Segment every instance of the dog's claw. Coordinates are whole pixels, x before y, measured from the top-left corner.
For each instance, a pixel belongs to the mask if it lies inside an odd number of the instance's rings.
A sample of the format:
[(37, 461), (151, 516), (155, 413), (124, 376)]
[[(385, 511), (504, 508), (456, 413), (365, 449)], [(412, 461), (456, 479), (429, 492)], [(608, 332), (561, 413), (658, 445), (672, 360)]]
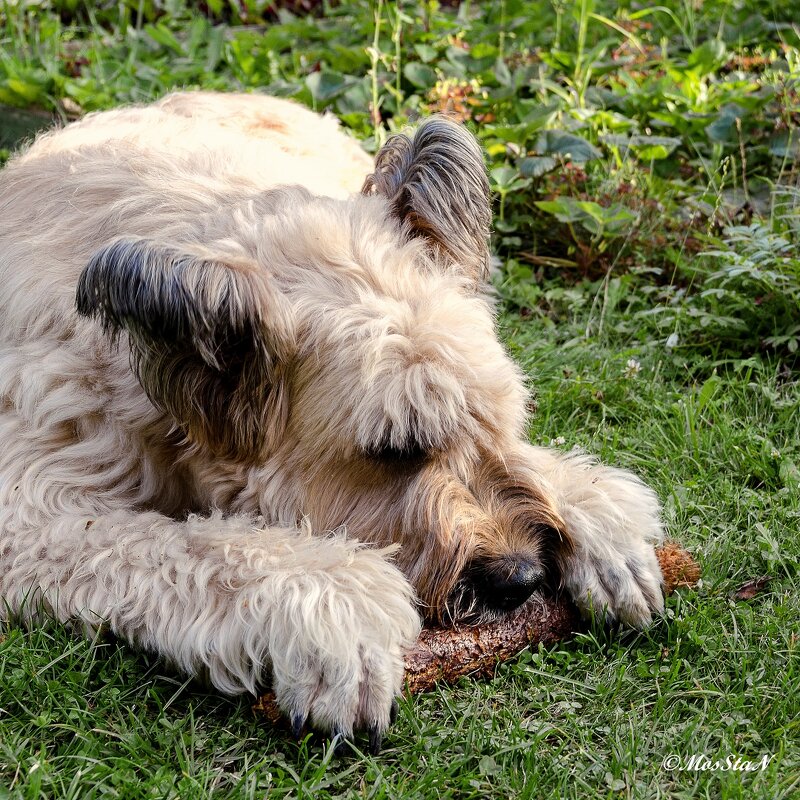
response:
[(342, 757), (350, 750), (350, 743), (341, 728), (335, 727), (332, 732), (333, 755), (338, 758)]
[(382, 733), (376, 724), (369, 729), (369, 745), (368, 750), (371, 755), (376, 756), (380, 753), (382, 744)]
[(301, 713), (292, 713), (290, 722), (292, 734), (294, 738), (299, 739), (302, 733), (307, 718), (305, 714)]

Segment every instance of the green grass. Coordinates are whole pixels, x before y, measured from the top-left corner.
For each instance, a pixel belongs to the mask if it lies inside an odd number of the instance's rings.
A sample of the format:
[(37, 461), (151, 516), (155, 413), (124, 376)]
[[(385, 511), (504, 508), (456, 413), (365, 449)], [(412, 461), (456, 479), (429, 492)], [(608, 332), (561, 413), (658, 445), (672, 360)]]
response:
[[(110, 640), (84, 641), (56, 624), (29, 632), (11, 624), (0, 636), (0, 798), (523, 797), (792, 798), (800, 795), (800, 590), (800, 398), (796, 354), (800, 332), (800, 38), (788, 3), (668, 0), (655, 9), (600, 1), (463, 3), (454, 11), (424, 1), (342, 3), (313, 18), (272, 17), (258, 1), (208, 3), (205, 16), (184, 2), (42, 3), (0, 1), (0, 103), (62, 117), (156, 96), (180, 86), (269, 90), (333, 112), (371, 149), (415, 115), (446, 107), (462, 112), (486, 146), (497, 196), (495, 248), (503, 260), (497, 281), (502, 329), (509, 348), (531, 377), (539, 407), (530, 429), (531, 440), (568, 449), (576, 445), (641, 474), (663, 498), (668, 531), (695, 552), (703, 565), (702, 585), (668, 600), (667, 615), (646, 633), (592, 631), (548, 650), (524, 653), (488, 682), (469, 681), (405, 701), (382, 754), (335, 760), (320, 736), (298, 743), (252, 714), (248, 700), (231, 700), (186, 683), (161, 663)], [(670, 754), (773, 759), (764, 772), (677, 771), (660, 766)], [(766, 591), (749, 602), (732, 599), (735, 587), (762, 574), (772, 576)], [(9, 119), (0, 108), (0, 146)]]
[[(600, 343), (558, 350), (546, 343), (539, 325), (507, 318), (507, 328), (523, 360), (534, 364), (542, 412), (532, 428), (533, 439), (547, 443), (558, 436), (635, 469), (653, 483), (665, 501), (669, 530), (695, 551), (703, 565), (703, 586), (669, 600), (667, 617), (646, 634), (608, 638), (601, 630), (502, 666), (493, 682), (469, 682), (405, 702), (382, 756), (332, 761), (319, 738), (300, 745), (254, 718), (247, 701), (230, 701), (186, 685), (159, 664), (112, 642), (85, 643), (56, 626), (29, 634), (12, 628), (0, 649), (0, 775), (19, 797), (101, 797), (106, 792), (132, 797), (358, 796), (378, 797), (595, 796), (792, 797), (800, 790), (798, 592), (798, 475), (781, 467), (796, 460), (800, 431), (795, 388), (763, 366), (737, 379), (717, 379), (713, 390), (680, 381), (680, 372), (637, 350), (620, 351)], [(776, 756), (765, 773), (674, 773), (659, 769), (664, 757), (671, 754), (757, 759), (765, 752)], [(741, 582), (766, 573), (774, 578), (766, 593), (749, 603), (732, 601), (729, 595)], [(628, 358), (639, 357), (642, 369), (634, 378), (621, 378)]]

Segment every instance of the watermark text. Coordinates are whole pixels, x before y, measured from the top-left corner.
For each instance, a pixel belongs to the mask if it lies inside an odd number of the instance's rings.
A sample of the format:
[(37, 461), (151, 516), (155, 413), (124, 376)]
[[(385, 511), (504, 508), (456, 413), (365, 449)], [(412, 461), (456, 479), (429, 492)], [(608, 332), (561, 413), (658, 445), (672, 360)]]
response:
[(722, 758), (711, 758), (703, 754), (694, 754), (686, 756), (675, 754), (671, 754), (664, 757), (660, 768), (667, 771), (722, 772), (751, 772), (764, 771), (776, 756), (769, 754), (764, 754), (756, 759), (743, 757), (735, 755), (728, 755)]

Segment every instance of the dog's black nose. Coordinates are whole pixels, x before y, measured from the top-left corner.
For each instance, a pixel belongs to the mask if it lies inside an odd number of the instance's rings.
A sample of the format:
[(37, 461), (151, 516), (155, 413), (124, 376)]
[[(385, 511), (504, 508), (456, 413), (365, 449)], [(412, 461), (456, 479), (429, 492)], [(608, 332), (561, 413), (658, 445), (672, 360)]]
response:
[(486, 607), (499, 611), (510, 611), (521, 605), (543, 584), (545, 576), (541, 563), (522, 559), (518, 560), (506, 559), (473, 571), (472, 576), (477, 596)]

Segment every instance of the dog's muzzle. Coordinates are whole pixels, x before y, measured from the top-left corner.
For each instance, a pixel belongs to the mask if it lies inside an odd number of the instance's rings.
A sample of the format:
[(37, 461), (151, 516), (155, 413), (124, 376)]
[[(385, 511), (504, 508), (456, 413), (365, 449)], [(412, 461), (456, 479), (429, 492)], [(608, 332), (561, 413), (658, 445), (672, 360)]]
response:
[(544, 587), (547, 577), (543, 564), (537, 560), (510, 557), (486, 562), (474, 562), (468, 566), (448, 602), (446, 616), (453, 622), (473, 624), (495, 619), (521, 606), (539, 589)]
[(505, 559), (501, 561), (475, 565), (468, 570), (468, 580), (472, 583), (474, 592), (478, 601), (487, 608), (503, 612), (512, 610), (523, 604), (544, 583), (545, 575), (541, 563), (522, 559)]

